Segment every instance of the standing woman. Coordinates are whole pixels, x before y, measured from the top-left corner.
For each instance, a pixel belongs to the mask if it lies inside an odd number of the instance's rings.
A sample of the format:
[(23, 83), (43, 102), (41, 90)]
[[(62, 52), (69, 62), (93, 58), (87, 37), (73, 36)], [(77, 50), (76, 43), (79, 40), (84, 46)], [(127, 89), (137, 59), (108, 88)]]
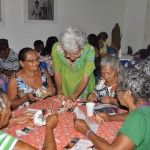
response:
[(17, 108), (21, 105), (22, 105), (26, 102), (30, 101), (34, 102), (38, 100), (40, 99), (36, 97), (33, 94), (35, 90), (42, 88), (46, 88), (46, 92), (51, 96), (55, 94), (55, 89), (51, 79), (48, 72), (47, 71), (40, 68), (39, 65), (39, 58), (37, 54), (33, 49), (29, 48), (22, 48), (24, 49), (20, 50), (18, 57), (20, 62), (21, 68), (19, 71), (12, 75), (8, 82), (7, 93), (10, 99), (12, 109)]
[(92, 92), (95, 86), (94, 76), (93, 75), (93, 71), (95, 68), (94, 61), (95, 57), (95, 53), (93, 47), (87, 43), (86, 42), (86, 36), (82, 29), (80, 28), (76, 28), (70, 27), (61, 33), (60, 40), (61, 41), (54, 44), (52, 52), (53, 64), (55, 75), (55, 80), (57, 88), (57, 94), (60, 94), (68, 97), (69, 99), (65, 104), (66, 108), (70, 108), (74, 102), (75, 102), (78, 97), (81, 99), (86, 100), (89, 93)]

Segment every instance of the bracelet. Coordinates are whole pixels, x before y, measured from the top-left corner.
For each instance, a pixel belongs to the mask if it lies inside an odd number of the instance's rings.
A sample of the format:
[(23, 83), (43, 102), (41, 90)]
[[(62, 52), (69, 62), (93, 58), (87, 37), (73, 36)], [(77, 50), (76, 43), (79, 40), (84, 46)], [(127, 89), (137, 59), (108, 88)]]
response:
[(90, 132), (94, 133), (94, 134), (96, 133), (92, 130), (88, 130), (86, 134), (86, 138), (88, 139), (88, 136)]

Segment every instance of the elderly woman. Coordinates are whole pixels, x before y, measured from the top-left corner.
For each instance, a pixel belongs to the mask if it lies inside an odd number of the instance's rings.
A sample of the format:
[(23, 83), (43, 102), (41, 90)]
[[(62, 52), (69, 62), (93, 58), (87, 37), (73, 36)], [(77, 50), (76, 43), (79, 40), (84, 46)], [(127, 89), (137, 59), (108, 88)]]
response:
[(117, 99), (114, 98), (115, 93), (114, 91), (116, 90), (118, 79), (118, 75), (121, 69), (121, 65), (119, 59), (113, 56), (109, 55), (108, 55), (104, 57), (103, 57), (101, 61), (101, 72), (102, 78), (98, 81), (94, 91), (88, 95), (88, 101), (92, 101), (102, 103), (106, 103), (118, 105)]
[(10, 99), (12, 109), (17, 108), (30, 100), (31, 102), (35, 102), (41, 99), (42, 98), (38, 95), (36, 94), (41, 93), (40, 95), (43, 95), (44, 92), (46, 96), (51, 96), (55, 94), (55, 89), (51, 79), (47, 71), (40, 68), (39, 67), (39, 58), (37, 54), (33, 49), (29, 48), (22, 48), (24, 49), (20, 50), (18, 57), (20, 62), (21, 68), (19, 71), (14, 74), (13, 75), (9, 80), (7, 89), (7, 93)]
[[(104, 112), (102, 112), (98, 114), (100, 117), (106, 121), (124, 121), (126, 118), (128, 114), (128, 112), (120, 114), (110, 115)], [(139, 70), (141, 70), (146, 74), (150, 76), (150, 57), (149, 57), (145, 59), (138, 64), (135, 65), (135, 68)]]
[(60, 40), (60, 44), (59, 42), (54, 44), (52, 52), (53, 64), (53, 65), (55, 73), (55, 80), (57, 88), (57, 94), (65, 96), (69, 98), (66, 102), (65, 105), (66, 108), (72, 107), (77, 98), (79, 98), (85, 100), (87, 99), (87, 95), (94, 90), (95, 84), (93, 73), (93, 71), (95, 68), (94, 64), (95, 54), (93, 47), (87, 43), (86, 42), (86, 36), (82, 29), (78, 28), (68, 27), (65, 31), (61, 33)]
[(104, 139), (100, 137), (91, 131), (87, 124), (82, 120), (75, 120), (75, 127), (77, 131), (82, 133), (83, 134), (92, 141), (97, 148), (97, 149), (106, 150), (112, 149), (123, 150), (136, 149), (145, 150), (149, 149), (150, 137), (149, 139), (150, 131), (150, 116), (149, 118), (150, 110), (150, 86), (149, 77), (145, 73), (138, 70), (129, 70), (120, 76), (119, 81), (118, 88), (117, 92), (118, 98), (121, 104), (129, 108), (129, 114), (120, 130), (119, 130), (117, 134), (117, 138), (115, 140), (112, 144), (110, 144)]
[[(10, 101), (7, 95), (0, 89), (0, 117), (1, 115), (0, 124), (0, 129), (4, 127), (9, 124), (9, 125), (20, 124), (24, 123), (30, 119), (31, 119), (31, 116), (27, 115), (25, 116), (22, 115), (16, 118), (12, 118), (10, 119), (11, 114), (10, 105)], [(36, 150), (37, 149), (28, 144), (23, 142), (16, 138), (9, 135), (8, 134), (1, 131), (0, 132), (0, 149), (3, 150), (14, 150), (19, 149), (32, 150)], [(43, 148), (43, 149), (56, 150), (56, 144), (53, 132), (53, 130), (57, 125), (58, 121), (57, 116), (57, 114), (55, 114), (48, 117), (47, 116), (46, 125), (46, 134), (44, 143)]]

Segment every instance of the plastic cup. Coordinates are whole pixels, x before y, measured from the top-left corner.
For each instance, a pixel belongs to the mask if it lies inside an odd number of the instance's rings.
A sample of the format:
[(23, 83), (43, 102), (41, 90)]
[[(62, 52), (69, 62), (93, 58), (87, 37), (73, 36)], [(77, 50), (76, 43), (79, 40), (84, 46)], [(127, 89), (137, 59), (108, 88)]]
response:
[(86, 102), (87, 114), (90, 118), (93, 114), (93, 110), (95, 105), (95, 103), (89, 102), (87, 104)]

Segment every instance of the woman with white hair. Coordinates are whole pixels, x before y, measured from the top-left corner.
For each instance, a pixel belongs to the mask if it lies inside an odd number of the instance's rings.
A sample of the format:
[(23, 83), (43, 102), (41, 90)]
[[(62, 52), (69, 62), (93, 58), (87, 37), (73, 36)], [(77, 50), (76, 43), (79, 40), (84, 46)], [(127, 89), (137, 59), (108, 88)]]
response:
[(121, 75), (119, 78), (117, 91), (116, 91), (119, 102), (120, 101), (121, 105), (123, 105), (129, 108), (129, 114), (122, 126), (117, 133), (117, 137), (116, 138), (111, 144), (101, 137), (92, 132), (84, 120), (75, 119), (75, 129), (79, 132), (85, 135), (88, 139), (92, 141), (96, 148), (100, 150), (147, 150), (149, 149), (150, 137), (150, 116), (149, 118), (150, 110), (150, 86), (149, 77), (145, 73), (140, 70), (138, 70), (132, 69), (121, 73)]
[(103, 57), (101, 61), (101, 74), (102, 78), (98, 81), (94, 91), (88, 95), (88, 101), (92, 101), (101, 103), (105, 103), (114, 104), (118, 105), (117, 99), (114, 98), (115, 94), (116, 86), (117, 88), (118, 77), (119, 71), (120, 73), (121, 65), (119, 59), (113, 56), (109, 55)]
[(94, 90), (95, 84), (93, 73), (93, 71), (95, 68), (94, 61), (95, 57), (95, 53), (93, 47), (87, 43), (86, 42), (86, 35), (84, 31), (80, 28), (76, 28), (70, 27), (61, 33), (60, 38), (60, 42), (55, 43), (52, 50), (53, 65), (55, 74), (55, 79), (57, 90), (58, 98), (60, 98), (60, 95), (66, 97), (62, 99), (65, 100), (67, 96), (67, 102), (66, 100), (65, 106), (67, 109), (72, 108), (72, 107), (75, 103), (76, 99), (79, 98), (85, 100), (87, 99), (87, 95)]

